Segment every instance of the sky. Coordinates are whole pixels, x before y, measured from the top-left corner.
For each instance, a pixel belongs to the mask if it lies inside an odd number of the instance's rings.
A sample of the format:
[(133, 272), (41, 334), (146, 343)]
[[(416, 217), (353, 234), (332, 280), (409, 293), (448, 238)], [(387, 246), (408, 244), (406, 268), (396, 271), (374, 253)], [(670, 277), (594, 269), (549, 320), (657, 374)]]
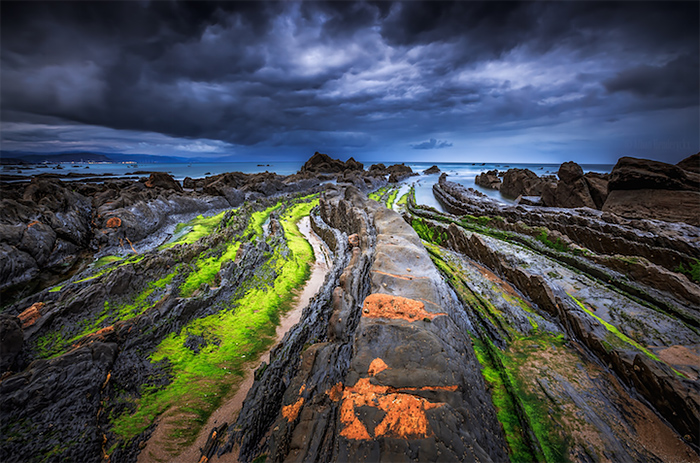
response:
[(365, 161), (557, 163), (572, 160), (583, 164), (612, 163), (624, 155), (675, 163), (700, 150), (700, 2), (471, 2), (192, 2), (149, 1), (11, 2), (0, 3), (0, 125), (2, 150), (43, 153), (76, 151), (168, 155), (224, 161), (304, 160), (318, 150), (338, 158)]

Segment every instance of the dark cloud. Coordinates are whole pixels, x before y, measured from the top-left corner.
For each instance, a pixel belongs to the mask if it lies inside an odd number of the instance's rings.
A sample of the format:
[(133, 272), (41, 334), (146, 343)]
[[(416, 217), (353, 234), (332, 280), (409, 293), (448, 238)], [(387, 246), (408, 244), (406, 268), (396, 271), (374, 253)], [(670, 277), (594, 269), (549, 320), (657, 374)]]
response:
[[(212, 140), (216, 148), (297, 146), (315, 150), (315, 142), (330, 151), (368, 149), (373, 146), (444, 148), (441, 153), (451, 152), (452, 142), (410, 142), (443, 133), (458, 146), (492, 132), (499, 137), (533, 135), (546, 126), (553, 137), (564, 123), (609, 135), (601, 121), (634, 119), (654, 129), (657, 111), (665, 111), (683, 127), (693, 125), (679, 109), (698, 107), (698, 2), (316, 2), (60, 2), (3, 2), (0, 35), (2, 122), (31, 123), (39, 117), (52, 118), (55, 128), (73, 124), (129, 131), (130, 139), (143, 132), (178, 138)], [(3, 129), (3, 142), (20, 147), (22, 140), (53, 136), (44, 123), (38, 132), (23, 126), (19, 134)], [(697, 128), (683, 132), (686, 139), (698, 139)]]
[(412, 149), (423, 150), (427, 150), (447, 148), (453, 146), (453, 144), (449, 142), (445, 141), (441, 141), (431, 138), (430, 140), (415, 144), (410, 145)]
[(620, 71), (613, 77), (604, 81), (604, 85), (609, 92), (629, 92), (640, 97), (651, 98), (681, 97), (688, 104), (697, 103), (700, 83), (700, 65), (697, 55), (684, 55), (659, 66), (644, 64)]

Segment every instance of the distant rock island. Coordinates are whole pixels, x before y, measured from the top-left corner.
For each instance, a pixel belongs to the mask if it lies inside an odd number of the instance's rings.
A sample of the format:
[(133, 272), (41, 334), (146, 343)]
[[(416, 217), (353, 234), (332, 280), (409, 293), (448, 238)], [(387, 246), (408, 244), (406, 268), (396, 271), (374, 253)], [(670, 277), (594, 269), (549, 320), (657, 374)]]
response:
[(365, 166), (352, 158), (342, 161), (317, 151), (294, 175), (230, 173), (178, 181), (159, 171), (134, 179), (63, 180), (52, 174), (0, 184), (0, 410), (2, 414), (1, 461), (147, 462), (152, 461), (422, 461), (698, 461), (700, 408), (700, 152), (675, 165), (623, 156), (609, 175), (587, 173), (575, 162), (562, 163), (556, 176), (539, 176), (526, 169), (482, 172), (475, 182), (517, 200), (509, 205), (453, 181), (433, 165), (419, 180), (430, 181), (441, 211), (416, 202), (413, 170), (404, 164)]

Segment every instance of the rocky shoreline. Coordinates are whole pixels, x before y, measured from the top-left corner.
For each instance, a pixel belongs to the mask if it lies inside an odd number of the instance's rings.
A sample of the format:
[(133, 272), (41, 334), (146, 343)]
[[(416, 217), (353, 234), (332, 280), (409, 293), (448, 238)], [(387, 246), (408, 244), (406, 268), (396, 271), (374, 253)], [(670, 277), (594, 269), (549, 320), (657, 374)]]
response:
[[(675, 165), (623, 157), (609, 175), (585, 174), (575, 162), (562, 164), (555, 179), (519, 169), (485, 172), (475, 182), (519, 200), (508, 206), (441, 176), (432, 191), (446, 213), (416, 203), (412, 190), (404, 194), (414, 172), (404, 165), (365, 167), (353, 159), (343, 162), (317, 152), (295, 175), (229, 173), (180, 183), (159, 172), (137, 181), (69, 182), (41, 175), (22, 185), (2, 183), (0, 222), (1, 349), (0, 408), (2, 415), (1, 461), (137, 461), (158, 420), (171, 419), (173, 428), (161, 452), (174, 458), (195, 440), (208, 418), (236, 387), (249, 360), (272, 346), (275, 327), (307, 277), (314, 253), (295, 225), (304, 216), (331, 251), (332, 265), (320, 289), (256, 373), (240, 413), (211, 429), (199, 462), (235, 457), (239, 461), (700, 461), (700, 201), (700, 152)], [(180, 217), (192, 218), (165, 238)]]

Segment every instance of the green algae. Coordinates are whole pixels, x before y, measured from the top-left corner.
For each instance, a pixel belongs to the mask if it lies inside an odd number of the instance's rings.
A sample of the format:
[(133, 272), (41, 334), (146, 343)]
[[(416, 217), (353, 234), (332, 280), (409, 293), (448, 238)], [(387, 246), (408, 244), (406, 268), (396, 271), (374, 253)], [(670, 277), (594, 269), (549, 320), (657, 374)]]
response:
[(540, 232), (536, 239), (544, 244), (548, 247), (560, 252), (569, 252), (570, 250), (568, 246), (557, 237), (556, 241), (550, 240), (548, 234), (548, 230), (543, 228)]
[(152, 295), (161, 293), (177, 274), (177, 267), (173, 272), (160, 279), (150, 283), (128, 303), (118, 304), (105, 301), (102, 310), (93, 319), (85, 318), (76, 325), (77, 331), (67, 332), (65, 326), (47, 333), (39, 338), (36, 343), (37, 356), (44, 359), (53, 358), (63, 353), (81, 338), (94, 333), (119, 321), (126, 321), (143, 313), (154, 304)]
[(66, 285), (58, 285), (60, 286), (56, 286), (48, 290), (50, 291), (47, 292), (52, 293), (61, 291), (61, 289)]
[(109, 263), (105, 263), (100, 266), (101, 270), (89, 276), (72, 283), (80, 283), (92, 280), (105, 275), (109, 273), (115, 269), (122, 266), (135, 264), (139, 262), (146, 257), (142, 255), (137, 255), (129, 258), (125, 260), (121, 263), (117, 265), (109, 265)]
[(689, 263), (687, 267), (682, 263), (677, 267), (675, 271), (683, 274), (687, 276), (690, 280), (700, 284), (700, 259), (694, 259), (695, 262)]
[(400, 189), (394, 186), (385, 186), (374, 192), (368, 194), (368, 198), (378, 202), (384, 203), (387, 208), (392, 209), (397, 196)]
[(446, 232), (442, 228), (433, 226), (423, 219), (419, 219), (413, 218), (411, 221), (411, 225), (421, 239), (425, 241), (439, 245), (443, 245), (447, 243), (448, 237)]
[(496, 348), (492, 345), (487, 347), (486, 343), (475, 336), (471, 337), (477, 359), (481, 366), (481, 372), (486, 383), (490, 388), (491, 397), (497, 412), (497, 418), (502, 425), (513, 463), (523, 463), (540, 461), (544, 458), (538, 457), (529, 444), (526, 435), (527, 431), (523, 429), (514, 398), (507, 384), (509, 380), (504, 374), (503, 368), (499, 368), (494, 361), (489, 351)]
[(203, 237), (209, 235), (220, 226), (225, 214), (229, 211), (224, 211), (218, 214), (209, 216), (200, 215), (188, 222), (178, 224), (173, 232), (173, 238), (169, 241), (159, 247), (159, 249), (167, 249), (177, 245), (194, 243)]
[(93, 264), (94, 269), (95, 268), (99, 268), (111, 263), (122, 260), (123, 258), (122, 256), (112, 255), (109, 255), (98, 258)]
[[(515, 330), (501, 312), (488, 300), (470, 289), (466, 277), (457, 262), (453, 262), (441, 248), (431, 243), (424, 242), (432, 260), (468, 310), (473, 311), (478, 337), (473, 335), (472, 339), (477, 359), (482, 367), (482, 374), (490, 390), (499, 421), (502, 425), (511, 454), (511, 462), (545, 461), (550, 462), (567, 461), (567, 443), (553, 423), (550, 409), (538, 394), (531, 391), (521, 371), (530, 359), (552, 346), (561, 347), (565, 342), (564, 334), (543, 332), (538, 329), (539, 316), (527, 302), (518, 297), (502, 293), (505, 300), (520, 307), (527, 313), (532, 329), (531, 333), (526, 335)], [(497, 331), (507, 343), (503, 350), (496, 347), (485, 333)], [(513, 349), (513, 345), (533, 345), (527, 353)], [(486, 331), (486, 325), (492, 327)]]
[[(194, 268), (188, 275), (180, 288), (180, 293), (181, 297), (189, 297), (199, 288), (204, 284), (210, 284), (214, 281), (222, 266), (227, 262), (234, 260), (241, 245), (241, 241), (230, 241), (214, 249), (209, 250), (199, 257), (195, 263)], [(269, 219), (271, 212), (278, 210), (282, 205), (281, 201), (264, 210), (255, 212), (251, 214), (247, 227), (242, 235), (248, 240), (263, 234), (263, 224)], [(217, 217), (216, 221), (212, 220), (212, 222), (220, 223), (224, 213), (211, 217)]]
[(385, 204), (388, 209), (392, 209), (395, 201), (398, 194), (399, 190), (398, 188), (393, 188), (387, 197)]
[[(310, 275), (310, 264), (314, 259), (313, 250), (296, 225), (318, 203), (317, 194), (296, 200), (301, 202), (287, 208), (280, 217), (285, 239), (278, 241), (274, 252), (263, 266), (274, 267), (274, 281), (266, 281), (262, 278), (247, 284), (244, 292), (239, 292), (224, 310), (212, 315), (191, 321), (178, 333), (171, 333), (159, 345), (150, 358), (151, 362), (167, 364), (173, 381), (165, 388), (144, 387), (133, 414), (125, 413), (112, 419), (114, 432), (125, 441), (143, 432), (157, 416), (166, 413), (171, 416), (178, 416), (172, 438), (186, 444), (193, 441), (201, 427), (241, 376), (245, 364), (254, 359), (272, 344), (280, 314), (290, 308), (297, 293)], [(252, 216), (245, 234), (262, 235), (262, 225), (273, 210), (282, 206), (278, 204)], [(197, 353), (185, 346), (185, 341), (191, 336), (200, 336), (208, 341)], [(263, 268), (259, 268), (261, 275), (270, 274)]]
[(659, 361), (660, 358), (646, 348), (623, 333), (616, 327), (595, 314), (580, 301), (571, 294), (567, 292), (570, 298), (587, 314), (596, 320), (608, 330), (608, 332), (614, 337), (605, 337), (609, 345), (614, 346), (615, 344), (614, 340), (618, 340), (625, 344), (635, 348), (654, 360)]

